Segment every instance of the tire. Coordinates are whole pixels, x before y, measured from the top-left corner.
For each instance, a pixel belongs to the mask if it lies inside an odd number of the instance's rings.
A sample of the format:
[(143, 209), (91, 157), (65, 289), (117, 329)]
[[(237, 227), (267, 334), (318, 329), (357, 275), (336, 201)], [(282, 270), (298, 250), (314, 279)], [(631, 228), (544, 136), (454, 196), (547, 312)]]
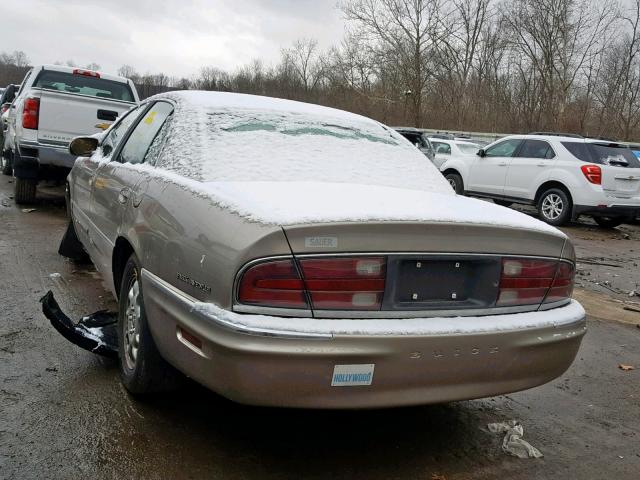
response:
[[(143, 396), (148, 394), (173, 390), (178, 386), (181, 380), (181, 374), (165, 361), (161, 356), (152, 337), (147, 320), (144, 305), (142, 287), (140, 280), (140, 265), (136, 256), (131, 254), (125, 266), (121, 284), (119, 300), (118, 330), (119, 362), (120, 378), (125, 388), (133, 395)], [(127, 329), (131, 332), (128, 336)]]
[[(12, 175), (13, 172), (11, 160), (8, 156), (3, 155), (0, 158), (2, 165), (2, 174), (9, 176)], [(8, 151), (7, 154), (8, 155)]]
[(539, 198), (537, 207), (540, 219), (549, 224), (555, 226), (559, 226), (563, 225), (569, 221), (571, 217), (572, 207), (572, 203), (568, 194), (563, 190), (559, 188), (552, 188), (543, 192)]
[(464, 193), (464, 186), (462, 178), (458, 173), (449, 173), (444, 176), (454, 190), (456, 194), (461, 195)]
[(15, 187), (14, 196), (16, 204), (31, 204), (35, 202), (36, 196), (36, 191), (37, 181), (34, 179), (29, 179), (19, 178), (15, 177)]
[(608, 217), (604, 217), (596, 216), (592, 219), (602, 228), (611, 229), (616, 227), (624, 223), (630, 219), (614, 217), (616, 218)]
[(509, 201), (503, 200), (498, 200), (494, 199), (493, 202), (498, 205), (505, 207), (509, 207), (514, 203)]

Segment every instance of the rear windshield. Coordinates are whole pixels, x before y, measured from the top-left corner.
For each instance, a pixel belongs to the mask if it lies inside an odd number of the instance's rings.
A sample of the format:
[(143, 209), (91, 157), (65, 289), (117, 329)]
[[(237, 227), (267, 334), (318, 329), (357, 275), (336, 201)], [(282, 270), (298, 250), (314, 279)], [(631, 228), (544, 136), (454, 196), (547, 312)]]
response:
[(427, 145), (422, 136), (422, 134), (418, 133), (400, 131), (399, 133), (407, 139), (413, 144), (417, 144), (421, 146), (422, 147), (426, 147)]
[(585, 162), (594, 163), (602, 165), (606, 165), (635, 168), (640, 168), (640, 161), (638, 157), (640, 153), (623, 146), (590, 143), (578, 142), (562, 142), (562, 145), (575, 157)]
[(82, 75), (53, 71), (42, 71), (36, 81), (34, 87), (63, 92), (79, 94), (96, 97), (130, 102), (134, 102), (134, 98), (130, 88), (127, 84), (109, 80)]
[[(447, 193), (451, 189), (442, 181), (443, 177), (429, 161), (426, 165), (423, 154), (397, 133), (369, 120), (339, 112), (315, 113), (314, 108), (296, 107), (298, 111), (290, 112), (268, 109), (270, 105), (260, 109), (248, 108), (220, 108), (216, 106), (195, 106), (187, 104), (178, 108), (171, 121), (158, 137), (159, 143), (166, 139), (156, 165), (202, 182), (222, 181), (353, 183), (364, 185), (375, 185)], [(194, 94), (194, 98), (208, 98)], [(325, 201), (333, 202), (329, 195)], [(257, 100), (266, 104), (265, 99)]]

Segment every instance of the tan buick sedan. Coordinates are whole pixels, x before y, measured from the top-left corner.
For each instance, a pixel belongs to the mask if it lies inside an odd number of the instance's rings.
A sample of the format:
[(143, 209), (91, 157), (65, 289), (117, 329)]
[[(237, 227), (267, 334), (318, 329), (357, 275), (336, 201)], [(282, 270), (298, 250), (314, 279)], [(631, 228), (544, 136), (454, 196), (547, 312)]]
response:
[(119, 301), (119, 355), (122, 382), (131, 393), (141, 394), (168, 389), (179, 371), (233, 401), (259, 405), (323, 408), (390, 407), (485, 397), (534, 387), (560, 376), (573, 362), (585, 331), (585, 311), (571, 296), (574, 279), (574, 249), (564, 233), (527, 216), (486, 202), (457, 196), (433, 165), (403, 137), (376, 121), (340, 110), (259, 96), (206, 92), (174, 92), (150, 98), (124, 116), (102, 136), (75, 139), (70, 148), (79, 157), (68, 179), (71, 236), (86, 250)]

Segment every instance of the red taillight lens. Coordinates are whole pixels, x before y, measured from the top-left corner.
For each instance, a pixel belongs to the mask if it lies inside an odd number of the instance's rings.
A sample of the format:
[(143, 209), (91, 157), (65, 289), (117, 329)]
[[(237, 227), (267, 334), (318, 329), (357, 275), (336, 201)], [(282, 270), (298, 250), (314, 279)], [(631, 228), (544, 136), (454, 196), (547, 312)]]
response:
[(301, 259), (300, 263), (308, 292), (314, 309), (323, 310), (380, 310), (385, 288), (386, 262), (385, 257), (349, 257), (351, 258)]
[(238, 292), (238, 300), (245, 304), (285, 308), (309, 308), (308, 297), (314, 310), (377, 310), (381, 308), (385, 285), (386, 261), (385, 257), (348, 257), (350, 258), (302, 259), (300, 263), (304, 280), (299, 275), (293, 260), (279, 260), (258, 264), (246, 270), (241, 279)]
[(74, 75), (78, 75), (91, 77), (96, 78), (100, 78), (100, 74), (97, 72), (89, 70), (75, 69), (74, 68), (73, 73)]
[(40, 102), (38, 98), (27, 98), (24, 102), (24, 106), (22, 116), (22, 124), (23, 128), (28, 129), (38, 129), (39, 115), (39, 106)]
[(304, 290), (304, 284), (292, 260), (288, 259), (261, 263), (247, 269), (243, 275), (239, 288), (238, 295), (239, 301), (245, 304), (285, 308), (309, 308)]
[(596, 165), (582, 165), (581, 170), (584, 175), (589, 182), (596, 185), (601, 185), (602, 177), (602, 172), (600, 166)]
[(574, 269), (572, 265), (564, 262), (510, 258), (505, 258), (502, 262), (502, 271), (497, 306), (517, 306), (556, 302), (570, 298), (572, 293), (574, 277)]
[(545, 299), (544, 303), (552, 303), (564, 300), (571, 297), (573, 290), (574, 284), (575, 270), (573, 265), (563, 262), (559, 264), (557, 273), (553, 283)]

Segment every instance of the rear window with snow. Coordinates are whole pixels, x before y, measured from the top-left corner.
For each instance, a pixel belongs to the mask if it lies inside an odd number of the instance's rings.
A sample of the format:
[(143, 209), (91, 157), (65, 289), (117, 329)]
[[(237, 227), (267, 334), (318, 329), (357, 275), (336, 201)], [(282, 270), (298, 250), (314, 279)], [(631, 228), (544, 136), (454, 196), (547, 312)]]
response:
[(35, 82), (34, 87), (50, 90), (69, 93), (73, 93), (90, 96), (129, 102), (134, 102), (134, 98), (131, 90), (128, 84), (84, 75), (45, 70), (40, 73)]
[[(246, 102), (262, 108), (217, 107), (213, 105), (199, 105), (195, 102), (184, 102), (186, 94), (174, 95), (177, 107), (173, 117), (156, 142), (163, 142), (156, 165), (195, 180), (206, 182), (232, 181), (325, 182), (391, 186), (450, 193), (450, 189), (439, 172), (429, 163), (424, 163), (424, 156), (397, 133), (370, 119), (327, 108), (260, 97), (248, 98)], [(199, 97), (194, 91), (193, 98), (207, 100), (208, 96)], [(286, 105), (291, 105), (292, 111), (286, 111)]]

